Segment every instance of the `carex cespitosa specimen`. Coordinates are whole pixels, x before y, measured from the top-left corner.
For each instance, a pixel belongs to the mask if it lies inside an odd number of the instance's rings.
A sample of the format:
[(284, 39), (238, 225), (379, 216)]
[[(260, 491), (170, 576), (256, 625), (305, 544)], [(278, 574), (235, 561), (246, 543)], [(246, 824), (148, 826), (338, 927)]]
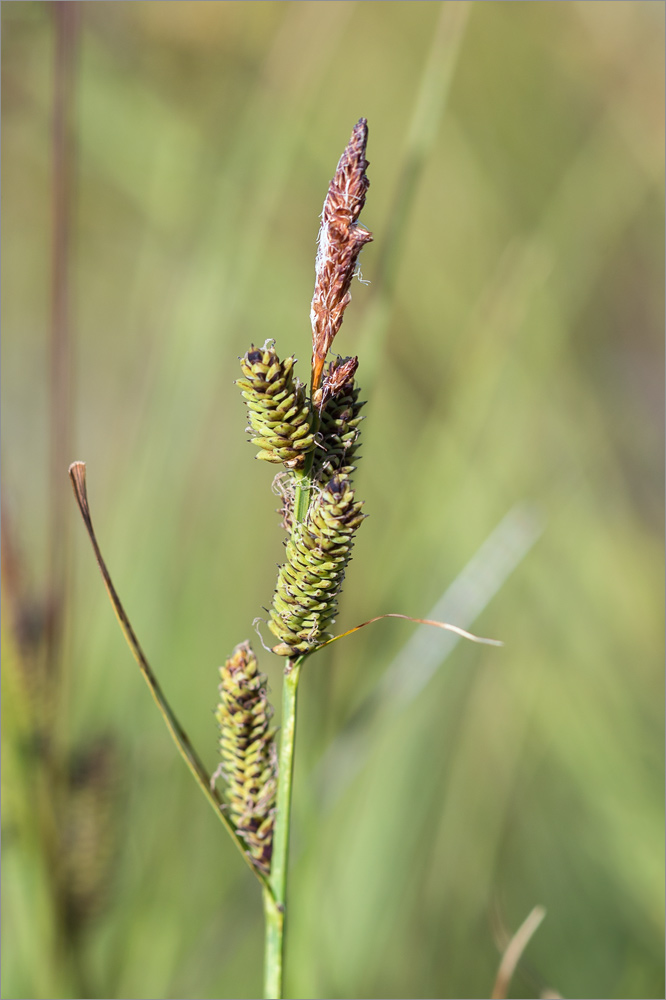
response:
[[(336, 358), (325, 368), (328, 353), (342, 323), (361, 249), (373, 236), (357, 223), (369, 184), (366, 174), (367, 122), (362, 118), (355, 126), (329, 187), (322, 213), (315, 267), (316, 279), (311, 307), (312, 347), (310, 395), (295, 373), (296, 358), (279, 359), (273, 339), (258, 348), (253, 345), (240, 360), (242, 376), (237, 380), (247, 407), (251, 441), (258, 449), (257, 459), (284, 466), (279, 478), (284, 501), (283, 524), (288, 532), (285, 563), (281, 565), (267, 625), (278, 641), (271, 651), (292, 660), (310, 653), (328, 639), (356, 531), (365, 516), (350, 484), (358, 451), (361, 402), (355, 380), (358, 358)], [(222, 766), (231, 817), (255, 865), (263, 872), (270, 872), (276, 783), (275, 731), (269, 726), (272, 713), (265, 694), (266, 680), (259, 672), (255, 656), (247, 642), (239, 645), (221, 669), (220, 701), (217, 716), (221, 731)], [(297, 477), (307, 482), (308, 503), (301, 517), (295, 516), (292, 503)]]
[[(279, 359), (272, 338), (260, 348), (252, 345), (240, 361), (243, 376), (237, 380), (248, 409), (249, 430), (260, 460), (284, 467), (274, 479), (284, 499), (282, 524), (287, 533), (285, 560), (279, 571), (267, 624), (277, 641), (271, 651), (285, 658), (279, 759), (266, 682), (249, 642), (240, 643), (220, 669), (220, 697), (216, 715), (220, 730), (221, 763), (212, 782), (158, 684), (115, 591), (94, 534), (86, 490), (84, 464), (76, 461), (69, 469), (75, 493), (108, 593), (128, 642), (172, 736), (196, 780), (262, 885), (266, 923), (265, 996), (274, 1000), (283, 996), (283, 953), (297, 693), (301, 669), (307, 657), (328, 642), (356, 532), (365, 516), (351, 482), (358, 459), (362, 403), (357, 382), (358, 357), (328, 358), (334, 340), (341, 327), (361, 249), (373, 236), (358, 223), (369, 185), (366, 173), (367, 122), (360, 119), (338, 164), (323, 206), (315, 267), (315, 288), (311, 306), (312, 346), (310, 390), (295, 376), (296, 358)], [(94, 759), (73, 782), (79, 798), (68, 829), (74, 848), (63, 861), (63, 870), (68, 876), (74, 854), (86, 853), (85, 877), (74, 885), (67, 912), (73, 924), (81, 924), (102, 894), (105, 852), (93, 851), (99, 838), (87, 805), (103, 787), (104, 768)], [(426, 619), (408, 619), (448, 629), (473, 640), (488, 643), (455, 626)], [(226, 780), (225, 804), (213, 784), (218, 774)], [(390, 613), (357, 625), (350, 633), (385, 617), (409, 617)]]

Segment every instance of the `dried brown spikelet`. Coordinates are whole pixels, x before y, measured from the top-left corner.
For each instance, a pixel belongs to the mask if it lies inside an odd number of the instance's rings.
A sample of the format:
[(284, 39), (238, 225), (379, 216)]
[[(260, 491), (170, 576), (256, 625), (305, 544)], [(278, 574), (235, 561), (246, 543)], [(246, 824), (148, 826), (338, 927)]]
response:
[(313, 399), (314, 405), (320, 408), (324, 406), (328, 399), (339, 396), (346, 390), (353, 386), (354, 377), (358, 366), (358, 357), (348, 357), (337, 359), (331, 363), (320, 387), (314, 394)]
[(286, 547), (287, 561), (280, 569), (268, 627), (280, 641), (272, 650), (279, 655), (292, 656), (310, 652), (328, 638), (327, 627), (333, 623), (346, 566), (350, 558), (354, 534), (365, 515), (361, 512), (362, 502), (356, 501), (347, 475), (339, 475), (332, 478), (318, 494), (309, 509), (306, 521), (295, 525)]
[(345, 309), (351, 298), (350, 287), (356, 268), (359, 254), (364, 245), (372, 240), (372, 234), (359, 226), (357, 221), (364, 204), (369, 182), (365, 172), (368, 162), (365, 158), (368, 134), (367, 121), (362, 117), (354, 128), (349, 142), (339, 162), (324, 203), (318, 241), (315, 288), (311, 306), (311, 319), (313, 338), (312, 373), (312, 393), (319, 388), (326, 356), (342, 323)]
[(273, 348), (273, 341), (268, 341), (261, 349), (253, 347), (240, 361), (242, 370), (245, 377), (237, 380), (247, 405), (250, 424), (249, 431), (255, 435), (251, 440), (260, 450), (256, 458), (273, 463), (282, 464), (291, 469), (299, 469), (303, 467), (306, 455), (313, 450), (312, 416), (303, 385), (294, 375), (293, 370), (296, 359), (292, 356), (281, 362)]
[(346, 473), (350, 477), (355, 467), (352, 463), (359, 449), (360, 423), (365, 418), (359, 413), (365, 402), (359, 401), (359, 390), (354, 383), (354, 376), (357, 366), (357, 358), (348, 358), (332, 362), (324, 379), (320, 392), (324, 401), (321, 405), (319, 434), (317, 439), (318, 447), (315, 453), (313, 467), (313, 477), (320, 482), (326, 482), (335, 473)]
[(219, 687), (220, 699), (216, 715), (220, 727), (221, 771), (227, 783), (226, 794), (232, 817), (239, 834), (247, 844), (250, 855), (256, 867), (266, 874), (270, 871), (277, 779), (277, 758), (275, 744), (275, 729), (269, 725), (273, 710), (266, 697), (267, 678), (260, 673), (255, 655), (249, 643), (245, 642), (237, 646), (220, 671), (221, 683)]

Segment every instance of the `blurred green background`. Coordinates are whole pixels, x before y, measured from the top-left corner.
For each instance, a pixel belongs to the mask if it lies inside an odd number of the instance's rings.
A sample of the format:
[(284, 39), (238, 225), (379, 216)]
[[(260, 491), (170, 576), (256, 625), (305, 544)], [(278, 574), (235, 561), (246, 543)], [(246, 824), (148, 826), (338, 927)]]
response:
[[(407, 2), (79, 2), (73, 101), (76, 139), (71, 267), (74, 442), (68, 460), (86, 460), (93, 517), (114, 581), (166, 693), (211, 771), (216, 767), (217, 667), (240, 640), (255, 638), (251, 622), (269, 604), (282, 551), (271, 470), (246, 445), (236, 357), (272, 336), (282, 356), (296, 352), (305, 379), (318, 218), (329, 179), (357, 118), (368, 117), (371, 185), (362, 221), (374, 233), (335, 350), (357, 354), (367, 408), (356, 490), (371, 516), (360, 531), (337, 622), (340, 631), (383, 611), (427, 616), (454, 582), (442, 607), (456, 623), (505, 641), (502, 650), (451, 642), (442, 632), (388, 619), (336, 644), (309, 662), (302, 681), (295, 792), (287, 988), (288, 997), (489, 997), (505, 942), (537, 903), (548, 912), (511, 984), (511, 996), (663, 997), (663, 239), (664, 3), (658, 2), (433, 3)], [(3, 997), (258, 997), (261, 989), (262, 917), (259, 889), (179, 760), (116, 625), (69, 491), (65, 464), (61, 471), (71, 569), (57, 715), (66, 750), (105, 734), (114, 746), (108, 830), (117, 845), (108, 893), (81, 936), (78, 963), (61, 962), (38, 823), (39, 764), (25, 746), (23, 684), (10, 613), (5, 615), (3, 963)], [(49, 355), (55, 4), (23, 2), (2, 5), (2, 155), (3, 497), (11, 548), (34, 601), (44, 594), (49, 536)], [(279, 701), (280, 660), (261, 652), (273, 701)]]

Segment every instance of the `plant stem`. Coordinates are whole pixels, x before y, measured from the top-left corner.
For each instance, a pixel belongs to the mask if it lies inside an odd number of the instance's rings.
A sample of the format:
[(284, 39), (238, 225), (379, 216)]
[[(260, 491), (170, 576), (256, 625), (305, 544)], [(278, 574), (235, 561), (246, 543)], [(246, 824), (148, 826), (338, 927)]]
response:
[(302, 658), (287, 661), (283, 687), (283, 699), (276, 813), (270, 883), (272, 893), (264, 889), (264, 907), (266, 923), (265, 954), (265, 977), (264, 992), (265, 1000), (281, 1000), (283, 980), (284, 934), (286, 918), (286, 896), (293, 769), (296, 723), (297, 692)]
[[(305, 521), (309, 506), (312, 481), (312, 468), (314, 460), (314, 450), (307, 455), (303, 469), (295, 471), (295, 488), (293, 512), (293, 524), (301, 523)], [(313, 432), (316, 437), (319, 427), (319, 415), (316, 408), (312, 408)]]
[(283, 942), (284, 922), (285, 914), (279, 908), (272, 895), (268, 890), (264, 888), (263, 893), (265, 924), (264, 984), (264, 997), (268, 1000), (279, 1000), (282, 996)]
[(293, 514), (293, 523), (295, 524), (304, 522), (308, 510), (311, 484), (310, 474), (310, 470), (306, 465), (306, 469), (299, 471), (295, 473), (295, 488)]

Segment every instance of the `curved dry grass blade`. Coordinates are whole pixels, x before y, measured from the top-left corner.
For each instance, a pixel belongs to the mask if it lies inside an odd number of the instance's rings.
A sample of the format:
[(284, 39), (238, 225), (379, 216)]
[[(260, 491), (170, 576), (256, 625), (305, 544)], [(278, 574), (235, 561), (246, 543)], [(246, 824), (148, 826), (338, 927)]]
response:
[(503, 641), (479, 637), (457, 626), (451, 624), (429, 619), (423, 619), (397, 613), (388, 613), (376, 617), (360, 624), (344, 633), (334, 637), (316, 648), (319, 649), (351, 634), (370, 624), (386, 618), (398, 618), (410, 621), (419, 624), (434, 626), (454, 633), (464, 638), (476, 643), (497, 646), (503, 646)]
[(69, 474), (78, 506), (83, 520), (108, 594), (126, 640), (135, 658), (155, 702), (180, 753), (201, 789), (220, 820), (226, 828), (247, 864), (267, 890), (271, 891), (266, 877), (256, 869), (247, 853), (246, 846), (240, 838), (233, 824), (223, 810), (223, 803), (217, 791), (210, 783), (210, 778), (184, 730), (172, 711), (146, 658), (115, 589), (100, 550), (93, 528), (87, 494), (85, 463), (78, 461), (70, 465)]
[(502, 957), (491, 996), (491, 1000), (505, 1000), (511, 979), (527, 945), (546, 915), (546, 910), (541, 906), (535, 906), (513, 936), (506, 948)]

